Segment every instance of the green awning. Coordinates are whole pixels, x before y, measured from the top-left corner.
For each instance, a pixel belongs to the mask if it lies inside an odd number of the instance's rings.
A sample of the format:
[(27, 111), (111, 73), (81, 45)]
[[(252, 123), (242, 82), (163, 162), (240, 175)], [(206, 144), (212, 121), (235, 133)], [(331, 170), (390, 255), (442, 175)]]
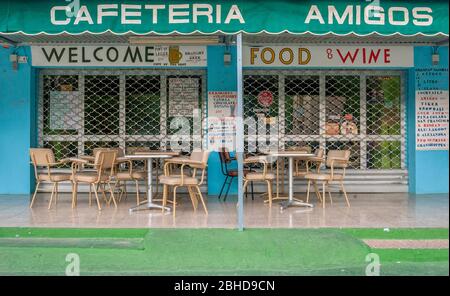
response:
[(448, 2), (443, 0), (427, 1), (401, 0), (388, 1), (338, 0), (261, 0), (257, 1), (241, 0), (200, 0), (195, 2), (188, 0), (109, 0), (73, 0), (69, 2), (62, 0), (0, 0), (0, 33), (7, 34), (21, 33), (33, 35), (42, 33), (49, 34), (58, 34), (63, 33), (78, 34), (87, 32), (97, 34), (107, 32), (118, 34), (132, 33), (139, 34), (165, 34), (178, 33), (185, 34), (200, 33), (205, 34), (222, 33), (231, 34), (242, 32), (253, 34), (264, 32), (274, 34), (285, 32), (296, 34), (310, 33), (320, 35), (332, 33), (338, 35), (356, 34), (363, 36), (372, 34), (387, 35), (399, 34), (407, 36), (420, 35), (434, 36), (439, 34), (448, 35), (449, 27), (449, 19)]

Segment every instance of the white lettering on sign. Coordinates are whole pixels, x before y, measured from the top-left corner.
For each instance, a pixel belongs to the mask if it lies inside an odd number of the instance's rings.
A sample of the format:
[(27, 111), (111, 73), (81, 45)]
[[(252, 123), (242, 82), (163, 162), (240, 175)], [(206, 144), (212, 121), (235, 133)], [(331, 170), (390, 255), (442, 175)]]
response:
[(326, 12), (320, 10), (320, 8), (316, 5), (311, 5), (311, 6), (304, 22), (306, 24), (314, 23), (327, 24), (331, 25), (335, 23), (342, 25), (343, 24), (353, 25), (354, 24), (359, 25), (363, 22), (368, 25), (381, 25), (406, 26), (411, 22), (417, 26), (430, 26), (433, 22), (432, 9), (428, 7), (414, 7), (411, 11), (406, 7), (388, 7), (386, 12), (383, 7), (376, 5), (369, 5), (362, 9), (361, 5), (347, 5), (343, 11), (339, 11), (334, 5), (328, 5), (328, 8)]
[(178, 66), (205, 67), (207, 63), (207, 55), (206, 46), (32, 46), (32, 65), (35, 66)]
[(413, 67), (413, 48), (409, 46), (393, 46), (389, 47), (383, 46), (287, 46), (264, 46), (254, 47), (244, 46), (243, 63), (245, 67), (360, 67)]
[[(91, 17), (92, 14), (87, 5), (82, 5), (74, 16), (66, 14), (66, 12), (71, 12), (71, 6), (55, 6), (50, 9), (50, 20), (53, 25), (61, 26), (71, 24), (75, 25), (84, 24), (94, 25), (103, 23), (105, 17), (114, 17), (119, 18), (120, 23), (124, 25), (139, 25), (144, 21), (151, 18), (152, 23), (156, 24), (161, 21), (166, 21), (170, 24), (175, 24), (196, 23), (200, 20), (205, 20), (210, 24), (229, 24), (233, 22), (237, 22), (244, 24), (245, 20), (238, 5), (233, 5), (227, 10), (223, 9), (222, 5), (218, 4), (214, 6), (210, 4), (171, 4), (167, 5), (163, 4), (156, 5), (122, 4), (99, 4), (93, 12), (98, 14), (96, 20)], [(163, 10), (167, 10), (167, 21), (160, 18)]]

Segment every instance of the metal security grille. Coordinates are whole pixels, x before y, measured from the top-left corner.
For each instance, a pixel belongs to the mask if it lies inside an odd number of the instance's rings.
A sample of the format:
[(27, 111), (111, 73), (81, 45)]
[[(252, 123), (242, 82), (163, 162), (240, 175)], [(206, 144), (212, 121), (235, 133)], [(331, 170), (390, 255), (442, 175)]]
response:
[[(170, 136), (179, 131), (179, 127), (171, 128), (171, 122), (176, 116), (168, 99), (172, 89), (170, 85), (174, 79), (187, 79), (195, 88), (191, 90), (198, 99), (192, 108), (200, 110), (198, 116), (191, 116), (188, 120), (190, 125), (191, 135), (194, 134), (194, 126), (198, 124), (201, 135), (205, 132), (202, 119), (205, 115), (206, 83), (205, 72), (201, 70), (94, 70), (43, 70), (40, 74), (39, 127), (39, 143), (41, 147), (47, 147), (53, 149), (57, 158), (72, 157), (91, 154), (93, 149), (97, 147), (120, 147), (126, 150), (142, 147), (170, 149)], [(193, 147), (193, 141), (201, 142), (204, 137), (200, 136), (190, 140), (189, 146)]]
[[(244, 71), (244, 115), (246, 119), (246, 151), (252, 153), (268, 147), (268, 143), (261, 141), (257, 133), (269, 134), (269, 129), (276, 130), (278, 137), (271, 145), (277, 145), (279, 149), (286, 149), (293, 146), (310, 146), (313, 150), (321, 146), (324, 150), (347, 149), (351, 150), (350, 168), (357, 170), (396, 170), (405, 169), (405, 141), (404, 128), (405, 124), (404, 79), (402, 72), (354, 71), (249, 71)], [(263, 100), (268, 97), (273, 99), (269, 105), (270, 100)], [(254, 121), (260, 125), (247, 124)]]

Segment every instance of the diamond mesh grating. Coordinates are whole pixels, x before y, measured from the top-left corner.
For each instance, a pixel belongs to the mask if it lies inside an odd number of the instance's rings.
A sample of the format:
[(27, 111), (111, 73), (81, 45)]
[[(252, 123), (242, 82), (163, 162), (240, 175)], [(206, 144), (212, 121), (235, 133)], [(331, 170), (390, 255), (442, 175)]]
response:
[[(404, 125), (405, 121), (404, 98), (404, 78), (401, 72), (355, 71), (249, 71), (244, 71), (244, 116), (257, 119), (258, 115), (268, 118), (264, 124), (270, 123), (276, 125), (277, 137), (275, 143), (279, 149), (288, 149), (294, 147), (310, 146), (313, 151), (320, 147), (328, 151), (334, 149), (346, 149), (351, 150), (350, 169), (363, 169), (392, 170), (405, 168), (405, 144)], [(261, 143), (256, 135), (261, 127), (257, 125), (246, 125), (246, 153), (261, 150), (268, 147), (267, 143)], [(258, 99), (262, 91), (272, 92), (273, 105), (262, 107)], [(270, 129), (266, 126), (266, 133)]]
[[(301, 71), (251, 71), (244, 74), (244, 116), (256, 122), (245, 127), (246, 138), (245, 145), (246, 152), (254, 153), (266, 149), (271, 145), (283, 149), (294, 146), (310, 146), (313, 150), (319, 147), (330, 149), (348, 149), (352, 150), (351, 169), (405, 169), (404, 98), (404, 78), (400, 72)], [(125, 148), (144, 147), (170, 149), (169, 136), (177, 132), (177, 128), (171, 128), (170, 123), (173, 116), (169, 117), (167, 95), (169, 91), (168, 78), (199, 78), (199, 106), (204, 117), (205, 87), (206, 79), (203, 71), (139, 71), (131, 70), (109, 71), (91, 71), (77, 70), (57, 71), (42, 70), (40, 83), (41, 87), (39, 126), (40, 146), (52, 148), (58, 158), (91, 154), (94, 147), (120, 147)], [(272, 142), (268, 141), (271, 128), (278, 137)], [(262, 134), (267, 137), (256, 137), (258, 126), (263, 127)], [(195, 119), (189, 118), (192, 132)], [(270, 93), (269, 99), (260, 93)]]
[[(134, 70), (42, 70), (40, 76), (39, 125), (39, 142), (41, 147), (48, 147), (53, 149), (58, 159), (66, 157), (73, 157), (92, 154), (93, 149), (99, 147), (120, 147), (127, 150), (139, 149), (143, 147), (147, 149), (170, 149), (170, 138), (167, 136), (174, 132), (170, 130), (170, 120), (175, 116), (169, 117), (168, 93), (169, 89), (169, 78), (181, 78), (194, 79), (198, 81), (198, 106), (194, 106), (201, 110), (199, 117), (190, 118), (190, 127), (192, 135), (194, 122), (200, 126), (200, 134), (205, 133), (202, 119), (205, 115), (204, 105), (206, 96), (205, 91), (206, 80), (204, 71), (190, 70), (162, 70), (158, 71)], [(190, 140), (192, 146), (194, 140), (198, 141), (202, 137)]]

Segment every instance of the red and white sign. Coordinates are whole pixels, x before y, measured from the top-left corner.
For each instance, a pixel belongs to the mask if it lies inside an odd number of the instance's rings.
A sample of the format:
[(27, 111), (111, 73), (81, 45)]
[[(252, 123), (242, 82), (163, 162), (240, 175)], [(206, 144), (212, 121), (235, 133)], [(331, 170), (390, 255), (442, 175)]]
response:
[(233, 91), (210, 91), (208, 94), (208, 149), (215, 151), (220, 151), (220, 149), (224, 147), (231, 151), (235, 150), (235, 135), (236, 131), (235, 126), (235, 117), (237, 98), (237, 92)]
[(272, 105), (273, 101), (273, 96), (272, 92), (268, 91), (261, 91), (258, 95), (258, 101), (261, 106), (265, 107), (269, 107)]
[(235, 109), (237, 101), (237, 92), (233, 91), (209, 91), (208, 94), (208, 117), (217, 117), (221, 118), (228, 117), (235, 117)]
[(348, 67), (362, 67), (366, 68), (389, 67), (410, 67), (414, 66), (414, 60), (413, 47), (409, 46), (307, 46), (291, 46), (265, 46), (263, 45), (258, 47), (244, 46), (243, 63), (244, 67)]

